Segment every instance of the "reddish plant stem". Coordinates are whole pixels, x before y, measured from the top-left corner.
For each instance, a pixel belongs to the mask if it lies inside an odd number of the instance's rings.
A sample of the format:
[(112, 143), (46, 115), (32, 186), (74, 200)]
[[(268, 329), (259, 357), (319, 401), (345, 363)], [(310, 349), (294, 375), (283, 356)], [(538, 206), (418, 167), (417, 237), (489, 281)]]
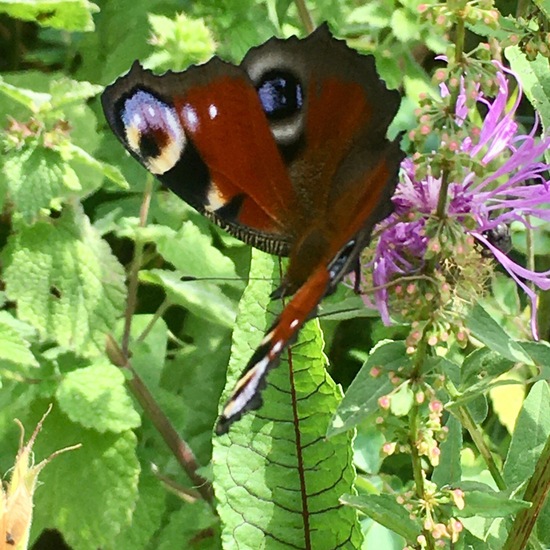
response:
[(107, 353), (112, 363), (119, 367), (128, 371), (131, 375), (127, 382), (132, 393), (138, 401), (149, 418), (195, 486), (197, 490), (207, 502), (213, 503), (213, 490), (209, 482), (197, 473), (199, 465), (191, 449), (184, 440), (182, 440), (177, 432), (131, 364), (130, 360), (125, 357), (122, 350), (111, 336), (107, 337)]

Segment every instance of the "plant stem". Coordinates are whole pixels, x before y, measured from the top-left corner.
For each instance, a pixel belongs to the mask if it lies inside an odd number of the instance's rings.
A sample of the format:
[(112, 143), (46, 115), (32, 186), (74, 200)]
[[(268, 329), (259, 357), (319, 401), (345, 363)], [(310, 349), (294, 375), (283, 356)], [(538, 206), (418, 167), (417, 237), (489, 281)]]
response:
[[(122, 340), (120, 347), (111, 335), (107, 335), (106, 350), (109, 358), (113, 364), (129, 372), (130, 376), (126, 381), (130, 390), (167, 445), (195, 486), (199, 494), (209, 503), (213, 503), (213, 489), (210, 483), (197, 473), (199, 465), (190, 447), (179, 435), (155, 399), (131, 364), (129, 350), (132, 321), (136, 309), (139, 271), (142, 263), (144, 244), (138, 234), (135, 240), (134, 255), (128, 278), (128, 294)], [(145, 227), (151, 200), (153, 188), (153, 178), (149, 175), (147, 178), (140, 211), (139, 228)], [(155, 322), (169, 304), (165, 301), (139, 338), (145, 338)]]
[[(425, 502), (428, 500), (425, 492), (424, 473), (422, 467), (422, 463), (417, 444), (420, 438), (419, 429), (419, 405), (415, 400), (411, 408), (409, 415), (409, 424), (410, 428), (409, 435), (409, 443), (411, 451), (411, 458), (417, 498), (421, 501)], [(423, 368), (427, 353), (427, 345), (425, 331), (418, 343), (413, 370), (410, 377), (411, 382), (416, 381), (419, 377)], [(423, 534), (425, 538), (428, 550), (435, 550), (435, 542), (431, 532), (427, 529), (423, 529)]]
[(213, 503), (213, 490), (211, 484), (197, 472), (199, 465), (190, 447), (183, 441), (138, 374), (115, 340), (109, 334), (106, 345), (107, 355), (113, 364), (129, 372), (130, 376), (127, 383), (131, 391), (147, 415), (193, 483), (199, 493), (209, 503)]
[(425, 495), (424, 484), (424, 480), (420, 456), (418, 452), (417, 444), (419, 436), (418, 431), (418, 406), (414, 404), (409, 415), (410, 435), (409, 443), (411, 447), (411, 453), (413, 473), (416, 489), (417, 497), (420, 499), (424, 499)]
[(521, 550), (527, 546), (531, 534), (539, 514), (546, 500), (550, 487), (550, 438), (549, 438), (537, 462), (534, 473), (530, 479), (522, 499), (532, 503), (531, 508), (522, 510), (518, 513), (509, 532), (509, 536), (502, 550)]
[(497, 486), (501, 490), (505, 490), (507, 487), (506, 483), (486, 442), (480, 429), (473, 419), (470, 413), (466, 407), (460, 406), (457, 409), (458, 415), (457, 415), (462, 424), (469, 432), (477, 448), (484, 460)]
[(136, 342), (140, 342), (144, 341), (158, 320), (166, 311), (173, 303), (166, 297), (161, 304), (157, 309), (150, 321), (140, 335), (136, 338)]
[[(410, 435), (410, 440), (412, 464), (417, 496), (421, 499), (425, 498), (424, 481), (420, 456), (418, 452), (417, 443), (419, 439), (418, 418), (418, 405), (415, 400), (409, 415)], [(418, 379), (426, 357), (427, 347), (426, 338), (424, 333), (418, 343), (413, 370), (411, 373), (410, 379), (413, 383)]]
[[(501, 490), (505, 490), (507, 486), (505, 481), (488, 446), (478, 425), (476, 424), (469, 411), (465, 406), (458, 405), (451, 407), (451, 410), (459, 420), (464, 428), (468, 431), (494, 480), (497, 486)], [(450, 380), (446, 380), (446, 387), (451, 398), (456, 399), (460, 394)]]
[(459, 13), (455, 30), (455, 63), (458, 65), (462, 63), (464, 53), (465, 35), (465, 23), (463, 18)]
[(449, 169), (446, 167), (442, 170), (441, 183), (438, 199), (438, 202), (436, 210), (436, 216), (441, 220), (445, 219), (446, 212), (447, 198), (449, 183)]
[[(409, 415), (410, 434), (410, 438), (409, 442), (411, 451), (412, 466), (417, 498), (421, 501), (426, 502), (425, 487), (421, 459), (418, 451), (417, 444), (419, 438), (418, 421), (418, 404), (415, 402)], [(422, 532), (425, 538), (428, 550), (435, 550), (435, 542), (431, 532), (424, 528)]]
[[(141, 267), (144, 245), (138, 234), (135, 241), (134, 255), (128, 278), (128, 295), (126, 308), (124, 316), (125, 318), (121, 347), (122, 352), (125, 358), (129, 356), (129, 348), (132, 320), (136, 309), (139, 271)], [(147, 219), (153, 188), (153, 177), (148, 175), (146, 181), (144, 193), (140, 211), (139, 228), (146, 227)]]
[[(438, 202), (436, 212), (436, 216), (443, 221), (446, 213), (447, 198), (449, 183), (449, 177), (450, 171), (448, 166), (444, 166), (442, 171), (441, 180), (441, 185), (438, 198)], [(460, 12), (457, 15), (457, 21), (455, 31), (455, 55), (454, 62), (458, 67), (462, 64), (464, 53), (465, 31), (465, 24)], [(449, 106), (449, 112), (455, 112), (460, 90), (459, 86), (452, 90)]]
[(299, 16), (304, 27), (308, 33), (312, 33), (315, 29), (314, 23), (307, 7), (304, 0), (295, 0), (295, 4), (296, 4)]

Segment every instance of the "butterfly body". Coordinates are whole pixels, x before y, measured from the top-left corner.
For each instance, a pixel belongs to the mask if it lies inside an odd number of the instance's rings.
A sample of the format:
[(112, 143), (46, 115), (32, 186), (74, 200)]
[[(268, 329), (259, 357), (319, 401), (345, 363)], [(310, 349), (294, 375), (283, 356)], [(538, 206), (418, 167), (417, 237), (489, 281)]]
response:
[(399, 93), (388, 90), (377, 74), (372, 57), (362, 56), (331, 36), (325, 25), (305, 39), (271, 40), (249, 52), (238, 67), (216, 59), (182, 72), (157, 76), (135, 63), (129, 73), (107, 88), (101, 100), (111, 128), (132, 155), (179, 196), (236, 237), (264, 251), (289, 258), (289, 266), (276, 296), (293, 296), (251, 359), (220, 418), (216, 431), (222, 433), (247, 410), (259, 407), (266, 374), (306, 320), (314, 313), (320, 300), (355, 266), (375, 224), (388, 213), (401, 156), (397, 142), (386, 139), (387, 129), (399, 106)]

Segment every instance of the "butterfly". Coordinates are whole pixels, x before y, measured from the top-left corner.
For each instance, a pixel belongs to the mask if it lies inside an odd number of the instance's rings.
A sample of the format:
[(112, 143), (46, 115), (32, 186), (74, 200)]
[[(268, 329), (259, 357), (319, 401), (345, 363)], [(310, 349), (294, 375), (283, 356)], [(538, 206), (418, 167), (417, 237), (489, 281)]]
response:
[(283, 351), (294, 341), (301, 326), (316, 313), (319, 302), (335, 288), (345, 275), (357, 268), (359, 255), (368, 243), (374, 225), (388, 214), (402, 156), (398, 140), (391, 141), (385, 136), (401, 102), (399, 92), (388, 89), (377, 73), (373, 57), (361, 55), (333, 37), (325, 23), (306, 38), (272, 39), (249, 51), (238, 67), (215, 57), (206, 63), (158, 76), (135, 62), (128, 73), (106, 88), (101, 98), (108, 125), (131, 155), (178, 196), (232, 235), (268, 253), (289, 257), (288, 267), (279, 288), (272, 294), (273, 299), (292, 296), (254, 353), (217, 420), (216, 433), (224, 434), (245, 412), (260, 408), (268, 371), (276, 366)]

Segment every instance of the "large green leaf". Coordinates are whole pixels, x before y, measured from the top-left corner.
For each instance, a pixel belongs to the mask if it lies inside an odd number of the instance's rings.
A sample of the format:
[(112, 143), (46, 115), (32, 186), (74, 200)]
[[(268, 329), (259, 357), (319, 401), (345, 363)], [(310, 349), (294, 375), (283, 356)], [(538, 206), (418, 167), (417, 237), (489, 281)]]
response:
[(461, 518), (477, 517), (494, 518), (500, 518), (504, 516), (514, 514), (519, 511), (530, 507), (530, 503), (517, 498), (512, 498), (509, 491), (504, 491), (498, 492), (481, 483), (472, 483), (473, 489), (468, 488), (469, 483), (466, 482), (460, 485), (464, 492), (465, 507), (456, 514)]
[(60, 218), (40, 222), (30, 227), (22, 227), (20, 231), (11, 237), (9, 251), (6, 258), (4, 276), (8, 298), (17, 302), (18, 316), (36, 327), (43, 338), (54, 339), (65, 347), (83, 354), (96, 354), (103, 351), (105, 346), (104, 337), (106, 332), (110, 331), (123, 308), (125, 296), (124, 275), (122, 267), (113, 255), (107, 243), (101, 239), (79, 206), (65, 208)]
[(81, 187), (77, 176), (73, 169), (65, 160), (59, 151), (34, 144), (19, 150), (14, 150), (5, 155), (2, 169), (8, 188), (9, 195), (17, 211), (27, 223), (33, 223), (41, 209), (49, 209), (53, 200), (80, 191)]
[(181, 305), (198, 316), (226, 327), (232, 327), (235, 320), (235, 304), (217, 285), (203, 280), (182, 280), (182, 273), (158, 269), (149, 270), (142, 270), (139, 275), (140, 282), (155, 284), (162, 286), (170, 298), (172, 303)]
[(518, 46), (513, 46), (506, 49), (506, 56), (510, 62), (512, 68), (518, 75), (524, 88), (527, 97), (542, 119), (543, 127), (548, 131), (550, 128), (550, 72), (548, 69), (548, 59), (541, 55), (532, 61), (528, 61), (525, 55)]
[(474, 307), (466, 321), (466, 325), (473, 335), (486, 345), (490, 349), (498, 353), (513, 362), (522, 362), (531, 365), (535, 364), (533, 361), (518, 342), (514, 341), (486, 311), (478, 302)]
[(451, 414), (448, 418), (446, 425), (448, 429), (447, 437), (440, 445), (441, 454), (439, 463), (435, 468), (431, 480), (440, 487), (452, 484), (460, 481), (462, 472), (461, 468), (460, 455), (463, 441), (461, 423)]
[(398, 503), (395, 497), (391, 495), (381, 494), (380, 495), (373, 494), (360, 496), (344, 495), (343, 501), (357, 508), (377, 522), (398, 534), (408, 541), (415, 541), (421, 533), (421, 525), (419, 519), (411, 519), (410, 513), (403, 505)]
[(163, 517), (166, 507), (167, 490), (159, 481), (158, 477), (147, 471), (141, 471), (138, 488), (138, 500), (132, 516), (131, 524), (119, 532), (109, 545), (104, 546), (104, 550), (138, 550), (149, 548), (148, 544), (163, 523)]
[[(331, 550), (335, 548), (359, 548), (361, 538), (356, 511), (341, 504), (338, 499), (345, 493), (352, 492), (355, 474), (352, 464), (351, 434), (342, 434), (329, 440), (324, 438), (329, 420), (340, 399), (340, 392), (325, 370), (326, 360), (322, 351), (323, 344), (318, 322), (307, 324), (302, 331), (298, 342), (291, 350), (293, 382), (289, 378), (289, 363), (285, 361), (269, 375), (269, 387), (264, 393), (264, 405), (259, 411), (249, 414), (231, 427), (228, 435), (216, 438), (213, 453), (214, 483), (220, 517), (223, 523), (222, 538), (224, 548), (298, 548), (309, 547), (321, 550)], [(229, 369), (229, 389), (270, 323), (272, 315), (268, 313), (268, 296), (272, 286), (266, 279), (274, 276), (272, 259), (259, 252), (254, 252), (255, 261), (251, 281), (243, 297), (234, 333), (233, 351)]]
[(0, 78), (0, 93), (24, 106), (35, 113), (46, 107), (51, 108), (52, 95), (48, 93), (40, 92), (29, 89), (16, 86), (5, 82), (3, 78)]
[(237, 280), (234, 263), (212, 244), (212, 236), (203, 232), (192, 221), (185, 221), (178, 231), (164, 229), (155, 240), (158, 250), (166, 260), (185, 275), (201, 278), (207, 277), (212, 280), (218, 278), (221, 280), (230, 279)]
[(517, 420), (514, 432), (504, 467), (504, 477), (508, 484), (517, 484), (527, 479), (532, 475), (537, 461), (550, 435), (550, 390), (546, 381), (539, 381), (532, 388), (524, 402), (522, 409)]
[[(137, 490), (140, 468), (136, 455), (136, 437), (130, 430), (116, 434), (84, 429), (80, 424), (73, 423), (54, 406), (44, 425), (42, 432), (35, 445), (35, 456), (41, 458), (49, 456), (52, 452), (70, 445), (81, 443), (82, 447), (59, 457), (44, 470), (40, 478), (41, 484), (35, 494), (35, 527), (38, 531), (44, 528), (58, 529), (73, 550), (96, 550), (100, 548), (112, 548), (111, 543), (114, 537), (129, 525), (137, 498)], [(42, 412), (47, 406), (42, 402), (33, 408)], [(37, 420), (34, 416), (29, 425)]]
[(104, 359), (100, 359), (89, 367), (74, 370), (66, 375), (57, 389), (56, 396), (62, 410), (73, 422), (78, 423), (87, 428), (92, 428), (102, 433), (107, 431), (117, 433), (139, 427), (141, 423), (140, 416), (136, 411), (125, 387), (125, 377), (120, 369), (110, 364)]
[(221, 548), (220, 538), (216, 528), (218, 524), (217, 519), (212, 510), (203, 500), (193, 503), (186, 503), (178, 510), (170, 515), (168, 522), (156, 538), (154, 550), (168, 550), (188, 548), (195, 550), (216, 550)]

